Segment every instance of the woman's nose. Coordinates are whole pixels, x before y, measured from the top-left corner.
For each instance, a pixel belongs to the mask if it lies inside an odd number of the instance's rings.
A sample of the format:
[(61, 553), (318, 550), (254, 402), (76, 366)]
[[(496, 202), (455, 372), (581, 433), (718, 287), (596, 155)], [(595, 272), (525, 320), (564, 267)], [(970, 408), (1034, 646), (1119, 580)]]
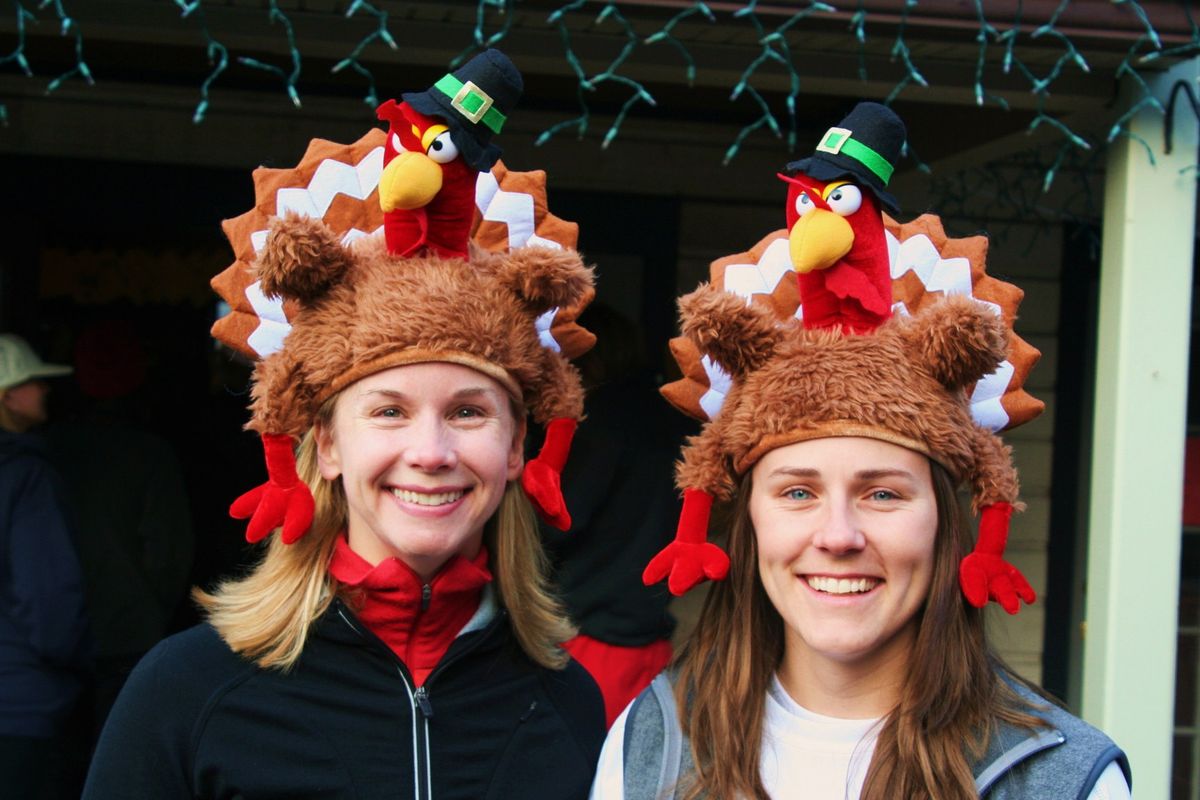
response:
[(827, 516), (814, 537), (814, 545), (835, 554), (841, 554), (861, 550), (865, 545), (865, 537), (853, 509), (839, 504), (832, 505)]
[(409, 466), (429, 472), (441, 471), (453, 468), (457, 463), (457, 455), (452, 433), (442, 418), (431, 415), (419, 418), (410, 425), (407, 431), (405, 458)]

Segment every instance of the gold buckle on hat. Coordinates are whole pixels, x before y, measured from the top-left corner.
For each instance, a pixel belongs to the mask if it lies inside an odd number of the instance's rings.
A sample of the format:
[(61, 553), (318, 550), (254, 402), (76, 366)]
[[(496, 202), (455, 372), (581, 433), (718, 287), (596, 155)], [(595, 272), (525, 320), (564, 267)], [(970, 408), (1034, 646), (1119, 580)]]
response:
[(834, 154), (839, 154), (844, 145), (851, 139), (852, 131), (845, 128), (835, 127), (831, 127), (826, 133), (815, 149), (818, 151)]
[[(473, 82), (467, 80), (451, 100), (451, 106), (455, 109), (473, 124), (477, 124), (492, 106), (494, 102), (492, 97)], [(467, 108), (468, 101), (472, 105), (478, 104), (473, 111)]]

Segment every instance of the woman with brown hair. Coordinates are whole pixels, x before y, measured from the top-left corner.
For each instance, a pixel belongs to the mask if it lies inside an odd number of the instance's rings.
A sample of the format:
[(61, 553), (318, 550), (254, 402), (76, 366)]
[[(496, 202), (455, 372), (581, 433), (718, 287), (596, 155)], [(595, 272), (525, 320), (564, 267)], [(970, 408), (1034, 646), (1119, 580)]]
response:
[(284, 347), (259, 363), (254, 378), (251, 428), (263, 435), (270, 480), (234, 503), (234, 516), (250, 517), (248, 539), (269, 539), (262, 560), (251, 572), (194, 595), (209, 615), (206, 623), (163, 641), (132, 673), (101, 737), (85, 792), (88, 798), (509, 797), (585, 797), (604, 731), (603, 704), (593, 680), (558, 646), (575, 632), (548, 587), (546, 561), (522, 478), (527, 468), (523, 447), (527, 413), (539, 422), (580, 417), (583, 397), (576, 372), (538, 337), (537, 316), (591, 292), (592, 275), (574, 252), (535, 246), (498, 255), (393, 257), (376, 238), (347, 244), (319, 220), (292, 215), (275, 220), (254, 265), (264, 293), (296, 303)]
[[(656, 798), (977, 798), (1129, 798), (1129, 767), (1124, 755), (1106, 736), (1059, 708), (1005, 667), (987, 646), (982, 607), (990, 596), (1012, 611), (1035, 598), (1026, 581), (1002, 556), (1009, 515), (1018, 506), (1016, 478), (1007, 447), (971, 419), (966, 388), (995, 370), (1007, 355), (1008, 331), (1002, 319), (970, 298), (948, 297), (913, 317), (897, 316), (864, 336), (781, 325), (762, 307), (708, 284), (680, 302), (686, 335), (730, 372), (732, 386), (717, 417), (686, 446), (678, 483), (733, 500), (728, 579), (711, 587), (694, 632), (669, 671), (632, 703), (610, 731), (591, 796), (600, 800)], [(965, 482), (982, 517), (975, 550), (954, 492)], [(703, 541), (676, 541), (677, 548), (716, 548)]]

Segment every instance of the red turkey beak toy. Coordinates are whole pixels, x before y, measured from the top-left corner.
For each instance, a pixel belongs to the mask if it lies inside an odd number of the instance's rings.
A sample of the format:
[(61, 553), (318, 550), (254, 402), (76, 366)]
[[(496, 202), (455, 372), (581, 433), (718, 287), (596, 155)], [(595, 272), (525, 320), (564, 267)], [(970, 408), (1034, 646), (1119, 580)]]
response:
[(390, 124), (379, 185), (379, 198), (384, 217), (385, 237), (390, 254), (405, 258), (426, 251), (444, 257), (467, 258), (469, 236), (475, 209), (475, 191), (478, 173), (490, 170), (500, 156), (500, 150), (491, 140), (500, 131), (524, 89), (520, 72), (502, 52), (492, 49), (479, 54), (455, 72), (446, 74), (425, 92), (403, 93), (401, 103), (391, 99), (376, 109), (379, 119)]
[(389, 252), (405, 258), (425, 248), (443, 257), (465, 257), (474, 210), (475, 185), (479, 171), (468, 166), (452, 140), (449, 128), (440, 119), (419, 113), (407, 103), (389, 100), (378, 108), (378, 117), (390, 123), (384, 157), (384, 168), (379, 181), (379, 199), (384, 215), (384, 229)]
[(849, 333), (865, 333), (875, 329), (890, 316), (892, 303), (890, 265), (881, 209), (873, 194), (855, 183), (843, 179), (822, 183), (801, 174), (779, 177), (789, 183), (787, 218), (792, 265), (798, 276), (805, 323), (807, 328), (839, 328)]

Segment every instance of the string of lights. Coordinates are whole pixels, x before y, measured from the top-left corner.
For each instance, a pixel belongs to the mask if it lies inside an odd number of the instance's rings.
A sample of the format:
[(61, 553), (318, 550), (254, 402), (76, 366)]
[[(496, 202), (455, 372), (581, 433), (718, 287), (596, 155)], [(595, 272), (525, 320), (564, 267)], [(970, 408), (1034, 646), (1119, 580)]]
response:
[(363, 52), (376, 41), (381, 41), (394, 51), (398, 49), (397, 43), (388, 28), (388, 16), (387, 12), (377, 8), (366, 0), (352, 0), (345, 13), (346, 18), (354, 17), (360, 10), (375, 18), (377, 27), (361, 39), (346, 57), (340, 60), (330, 71), (337, 73), (348, 67), (365, 78), (368, 83), (368, 90), (363, 101), (372, 108), (378, 106), (379, 100), (373, 73), (360, 59)]
[[(557, 31), (564, 60), (576, 81), (577, 114), (547, 127), (535, 137), (539, 145), (568, 130), (581, 140), (587, 135), (601, 86), (607, 86), (605, 112), (615, 114), (599, 141), (602, 148), (610, 148), (630, 114), (648, 112), (659, 104), (636, 68), (646, 49), (666, 43), (680, 55), (687, 84), (693, 86), (700, 64), (689, 43), (698, 23), (749, 26), (757, 49), (743, 47), (747, 60), (729, 90), (729, 103), (749, 103), (754, 115), (739, 131), (724, 152), (724, 163), (732, 162), (750, 137), (767, 130), (792, 153), (797, 145), (796, 106), (812, 59), (795, 50), (809, 20), (820, 19), (827, 33), (829, 15), (841, 14), (848, 18), (846, 51), (856, 50), (858, 79), (868, 80), (869, 26), (882, 12), (868, 10), (864, 1), (798, 3), (790, 14), (781, 14), (777, 4), (767, 12), (754, 0), (716, 11), (706, 2), (677, 3), (673, 15), (664, 20), (651, 14), (632, 15), (615, 0), (571, 0), (551, 10), (543, 24)], [(1106, 133), (1094, 136), (1072, 129), (1048, 101), (1057, 83), (1068, 70), (1092, 71), (1069, 27), (1060, 23), (1068, 9), (1084, 0), (1060, 0), (1048, 19), (1035, 27), (1026, 22), (1023, 0), (1008, 6), (1002, 19), (981, 0), (974, 0), (975, 27), (964, 27), (977, 45), (974, 71), (969, 79), (977, 106), (992, 105), (1008, 110), (1010, 104), (988, 79), (997, 73), (1022, 79), (1036, 100), (1028, 131), (1051, 127), (1058, 137), (1039, 184), (1047, 192), (1063, 167), (1079, 156), (1092, 158), (1120, 136), (1138, 140), (1153, 161), (1153, 148), (1129, 128), (1134, 116), (1147, 109), (1163, 115), (1167, 109), (1154, 95), (1146, 77), (1159, 59), (1193, 57), (1200, 54), (1200, 33), (1186, 0), (1180, 2), (1191, 28), (1190, 37), (1166, 47), (1145, 7), (1137, 0), (1113, 0), (1113, 4), (1131, 14), (1142, 32), (1113, 71), (1114, 80), (1126, 80), (1134, 93), (1127, 108)], [(34, 8), (29, 0), (13, 0), (15, 42), (0, 59), (0, 70), (10, 64), (27, 77), (35, 76), (28, 33), (44, 11), (56, 17), (62, 36), (74, 36), (74, 65), (47, 82), (47, 94), (76, 77), (91, 85), (95, 81), (83, 55), (84, 37), (79, 21), (67, 13), (64, 0), (43, 0)], [(331, 69), (356, 73), (367, 85), (364, 101), (374, 106), (380, 100), (371, 63), (379, 64), (383, 56), (369, 52), (378, 42), (395, 52), (404, 43), (390, 32), (386, 0), (346, 0), (343, 16), (362, 17), (375, 23)], [(149, 3), (170, 1), (202, 35), (208, 65), (192, 120), (202, 124), (211, 105), (210, 89), (229, 67), (232, 53), (204, 13), (216, 0), (145, 0)], [(931, 86), (914, 50), (911, 27), (919, 0), (905, 0), (886, 22), (896, 33), (888, 51), (900, 75), (882, 100), (889, 105), (910, 88)], [(299, 108), (302, 55), (292, 20), (277, 0), (267, 0), (267, 21), (282, 28), (290, 69), (243, 54), (233, 59), (239, 64), (278, 76), (290, 101)], [(452, 69), (478, 51), (502, 43), (512, 31), (520, 0), (476, 0), (472, 38), (450, 64)], [(589, 63), (578, 51), (575, 35), (580, 31), (616, 36), (616, 54), (604, 64)], [(8, 124), (8, 109), (0, 102), (0, 123)], [(615, 88), (623, 98), (614, 106), (610, 98)], [(1046, 49), (1053, 44), (1053, 60), (1046, 66)], [(910, 151), (919, 168), (926, 166)]]

